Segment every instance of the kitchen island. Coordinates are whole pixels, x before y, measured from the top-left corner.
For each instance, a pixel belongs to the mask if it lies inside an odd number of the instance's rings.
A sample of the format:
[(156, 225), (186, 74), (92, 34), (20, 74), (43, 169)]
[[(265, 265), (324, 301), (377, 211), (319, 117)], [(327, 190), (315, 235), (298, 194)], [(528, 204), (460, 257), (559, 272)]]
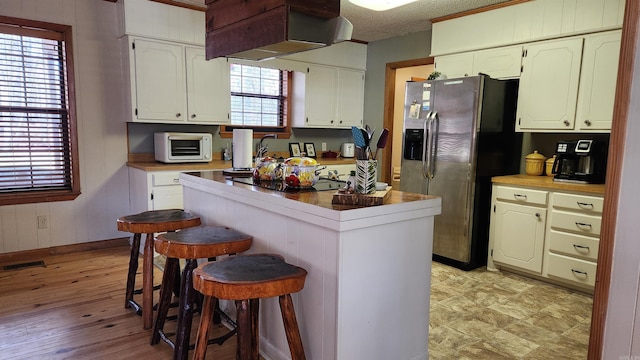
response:
[[(216, 170), (180, 174), (180, 182), (184, 188), (184, 209), (201, 217), (203, 224), (228, 226), (252, 235), (254, 240), (250, 253), (264, 252), (282, 254), (288, 262), (305, 268), (308, 272), (304, 290), (292, 296), (307, 359), (346, 360), (368, 359), (428, 360), (428, 332), (433, 220), (441, 211), (441, 198), (395, 191), (383, 205), (366, 207), (330, 204), (335, 191), (280, 192), (232, 181)], [(267, 359), (290, 359), (277, 299), (262, 300), (260, 308), (260, 352)], [(233, 313), (233, 309), (223, 305), (224, 310)]]

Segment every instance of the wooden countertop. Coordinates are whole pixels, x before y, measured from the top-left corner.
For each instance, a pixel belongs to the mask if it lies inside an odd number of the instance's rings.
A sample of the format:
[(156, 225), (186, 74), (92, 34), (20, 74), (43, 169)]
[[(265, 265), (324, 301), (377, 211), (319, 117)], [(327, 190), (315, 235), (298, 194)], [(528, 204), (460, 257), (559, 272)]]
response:
[(516, 174), (518, 175), (499, 176), (491, 178), (494, 184), (509, 185), (515, 185), (541, 188), (549, 190), (574, 191), (576, 192), (589, 193), (593, 194), (604, 195), (605, 185), (603, 184), (584, 184), (561, 182), (554, 182), (552, 177), (546, 176), (533, 176), (522, 174)]
[[(163, 171), (167, 170), (188, 171), (198, 171), (221, 170), (227, 169), (232, 167), (232, 162), (230, 161), (216, 160), (205, 163), (178, 163), (168, 164), (156, 161), (146, 160), (148, 161), (131, 161), (127, 162), (126, 166), (148, 171)], [(355, 158), (339, 158), (335, 159), (323, 158), (316, 159), (320, 165), (348, 165), (355, 164)]]
[[(321, 208), (333, 210), (346, 210), (363, 208), (361, 206), (332, 204), (332, 200), (335, 190), (319, 191), (310, 191), (284, 192), (272, 190), (233, 181), (230, 177), (226, 176), (220, 171), (200, 171), (198, 172), (187, 172), (181, 175), (181, 183), (189, 177), (195, 181), (203, 185), (210, 184), (222, 184), (231, 187), (228, 191), (234, 191), (231, 189), (241, 189), (250, 191), (255, 194), (267, 194), (273, 198), (287, 199), (310, 205), (314, 205)], [(435, 196), (425, 195), (391, 190), (391, 195), (382, 205), (367, 207), (368, 208), (384, 207), (385, 205), (404, 204), (425, 200), (440, 200)]]

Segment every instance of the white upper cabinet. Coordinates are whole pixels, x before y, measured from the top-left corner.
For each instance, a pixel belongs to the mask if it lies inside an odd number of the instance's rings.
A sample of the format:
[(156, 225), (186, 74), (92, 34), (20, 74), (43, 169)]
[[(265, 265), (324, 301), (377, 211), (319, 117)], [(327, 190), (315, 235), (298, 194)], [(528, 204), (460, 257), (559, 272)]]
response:
[(192, 123), (227, 123), (230, 111), (230, 95), (229, 62), (224, 58), (218, 58), (210, 60), (206, 60), (204, 49), (199, 47), (186, 47), (186, 73), (188, 108), (188, 121)]
[(449, 55), (438, 56), (435, 62), (436, 70), (443, 74), (447, 78), (453, 78), (469, 76), (474, 76), (482, 73), (498, 79), (516, 78), (520, 76), (522, 53), (522, 46), (519, 45), (478, 51)]
[(134, 70), (132, 76), (135, 80), (134, 120), (153, 120), (177, 122), (185, 121), (187, 114), (184, 51), (182, 46), (159, 42), (136, 39), (132, 43), (132, 47)]
[(431, 56), (435, 56), (545, 40), (562, 36), (572, 36), (598, 31), (605, 31), (621, 27), (624, 16), (625, 0), (537, 0), (523, 2), (513, 5), (439, 22), (433, 24), (432, 31)]
[(617, 73), (621, 33), (617, 30), (561, 40), (537, 43), (525, 46), (525, 56), (523, 60), (523, 71), (521, 75), (518, 100), (517, 129), (521, 131), (596, 132), (609, 132), (611, 128)]
[(515, 78), (520, 77), (522, 56), (522, 46), (519, 45), (479, 51), (474, 52), (473, 73), (475, 76), (479, 73), (487, 74), (492, 78), (502, 79), (511, 78)]
[(613, 113), (613, 108), (617, 76), (621, 31), (614, 31), (585, 36), (580, 84), (578, 94), (578, 100), (576, 120), (576, 128), (582, 131), (594, 130), (599, 131), (603, 130), (610, 131)]
[(541, 42), (525, 46), (525, 56), (523, 60), (523, 68), (520, 79), (517, 112), (517, 130), (522, 131), (549, 130), (573, 130), (574, 126), (583, 38), (572, 38), (570, 39)]
[(338, 85), (337, 111), (336, 115), (338, 123), (337, 127), (348, 127), (355, 126), (359, 127), (363, 126), (364, 92), (365, 72), (359, 70), (339, 69)]
[(449, 55), (439, 56), (435, 59), (435, 70), (441, 73), (446, 79), (453, 78), (464, 77), (473, 75), (473, 69), (474, 55), (470, 51), (469, 53), (465, 53)]
[(218, 124), (228, 123), (229, 119), (230, 100), (228, 64), (225, 59), (205, 60), (204, 48), (188, 46), (177, 43), (138, 38), (131, 38), (130, 61), (132, 121), (137, 122)]
[(306, 73), (294, 72), (294, 97), (292, 105), (292, 127), (333, 128), (349, 128), (353, 126), (362, 126), (364, 107), (364, 71), (360, 70), (309, 64)]
[(310, 65), (307, 72), (305, 82), (303, 99), (298, 99), (298, 103), (292, 105), (296, 108), (301, 105), (304, 107), (304, 126), (317, 127), (334, 127), (336, 123), (336, 92), (338, 85), (338, 73), (337, 68), (317, 65)]

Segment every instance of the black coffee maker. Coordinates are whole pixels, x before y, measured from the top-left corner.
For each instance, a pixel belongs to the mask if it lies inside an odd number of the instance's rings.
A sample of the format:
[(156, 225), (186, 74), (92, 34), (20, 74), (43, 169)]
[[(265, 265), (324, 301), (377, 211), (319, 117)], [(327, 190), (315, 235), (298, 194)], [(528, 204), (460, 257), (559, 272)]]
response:
[(556, 159), (553, 166), (554, 181), (565, 182), (602, 184), (605, 180), (606, 165), (608, 145), (606, 142), (595, 140), (585, 140), (558, 141), (556, 148)]

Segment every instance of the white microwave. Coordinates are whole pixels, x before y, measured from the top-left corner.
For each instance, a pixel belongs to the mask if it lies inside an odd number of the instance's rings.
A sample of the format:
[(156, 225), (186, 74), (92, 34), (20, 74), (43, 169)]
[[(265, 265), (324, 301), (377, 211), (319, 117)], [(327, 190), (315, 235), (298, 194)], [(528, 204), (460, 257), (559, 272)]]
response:
[(197, 162), (208, 162), (212, 161), (212, 135), (208, 133), (189, 133), (167, 132), (156, 132), (154, 136), (155, 160), (166, 163)]

